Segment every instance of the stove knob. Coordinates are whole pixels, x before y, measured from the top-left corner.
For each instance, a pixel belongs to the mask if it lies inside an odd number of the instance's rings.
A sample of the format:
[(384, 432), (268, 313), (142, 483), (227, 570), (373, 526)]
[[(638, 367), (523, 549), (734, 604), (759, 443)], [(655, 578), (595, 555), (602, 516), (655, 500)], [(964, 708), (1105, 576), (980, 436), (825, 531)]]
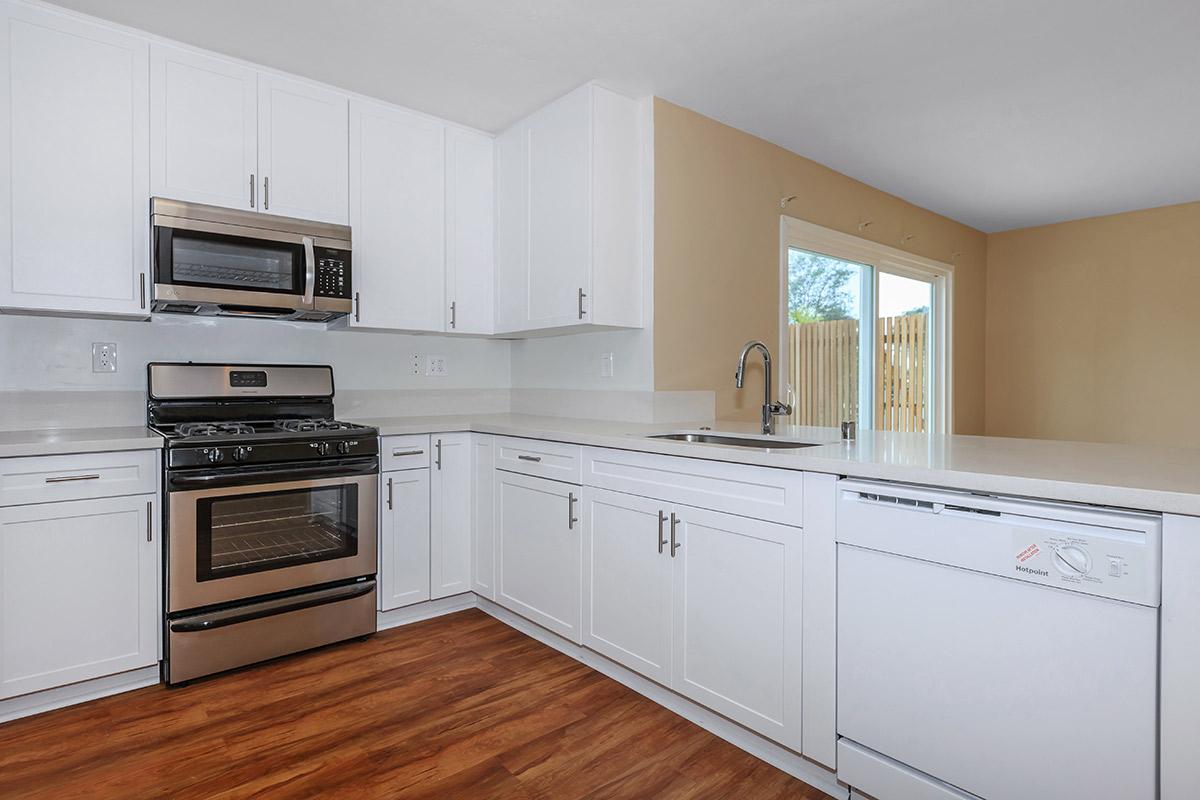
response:
[(219, 448), (211, 448), (204, 451), (209, 462), (215, 464), (220, 462), (224, 459), (224, 454)]
[(323, 456), (327, 456), (330, 452), (330, 444), (327, 442), (320, 442), (316, 444), (316, 448), (318, 455)]
[(351, 442), (347, 441), (340, 441), (337, 446), (337, 450), (339, 454), (349, 454), (351, 450)]
[(233, 453), (233, 460), (240, 462), (246, 460), (253, 448), (246, 446), (238, 446)]

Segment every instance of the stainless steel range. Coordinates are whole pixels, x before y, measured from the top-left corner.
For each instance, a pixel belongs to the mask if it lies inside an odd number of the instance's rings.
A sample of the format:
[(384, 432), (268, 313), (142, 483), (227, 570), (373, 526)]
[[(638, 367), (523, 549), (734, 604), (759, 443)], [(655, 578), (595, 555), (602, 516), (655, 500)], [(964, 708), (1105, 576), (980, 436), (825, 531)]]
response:
[(164, 676), (169, 684), (370, 633), (376, 630), (377, 499), (379, 467), (377, 429), (332, 420), (334, 388), (331, 367), (154, 363), (148, 366), (148, 424), (165, 437), (166, 601)]

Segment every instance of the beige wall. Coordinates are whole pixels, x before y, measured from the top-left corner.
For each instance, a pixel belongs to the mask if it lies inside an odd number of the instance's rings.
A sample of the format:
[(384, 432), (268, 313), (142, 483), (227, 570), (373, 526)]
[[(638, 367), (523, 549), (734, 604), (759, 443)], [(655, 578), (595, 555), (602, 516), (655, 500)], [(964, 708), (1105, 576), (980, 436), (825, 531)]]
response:
[(1200, 202), (993, 234), (989, 237), (987, 281), (986, 433), (993, 435), (1192, 446), (1200, 444)]
[[(779, 338), (780, 267), (779, 234), (781, 196), (798, 195), (787, 207), (788, 215), (954, 265), (953, 381), (955, 430), (963, 434), (984, 432), (984, 349), (986, 265), (986, 236), (979, 231), (920, 208), (751, 135), (657, 98), (654, 107), (655, 144), (654, 365), (656, 390), (715, 390), (719, 418), (757, 419), (762, 396), (761, 374), (757, 366), (740, 393), (733, 387), (734, 364), (741, 344), (759, 337), (776, 351)], [(857, 228), (863, 220), (873, 221), (864, 232)]]

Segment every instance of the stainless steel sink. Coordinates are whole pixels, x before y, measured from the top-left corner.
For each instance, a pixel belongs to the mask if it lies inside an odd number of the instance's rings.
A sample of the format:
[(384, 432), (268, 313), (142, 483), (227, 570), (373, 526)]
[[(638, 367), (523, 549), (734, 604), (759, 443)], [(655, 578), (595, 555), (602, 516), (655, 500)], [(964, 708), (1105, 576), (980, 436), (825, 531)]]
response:
[(821, 443), (802, 442), (783, 440), (775, 440), (767, 438), (741, 437), (716, 434), (694, 433), (670, 433), (653, 435), (646, 437), (651, 438), (696, 443), (763, 449), (792, 449), (819, 446)]

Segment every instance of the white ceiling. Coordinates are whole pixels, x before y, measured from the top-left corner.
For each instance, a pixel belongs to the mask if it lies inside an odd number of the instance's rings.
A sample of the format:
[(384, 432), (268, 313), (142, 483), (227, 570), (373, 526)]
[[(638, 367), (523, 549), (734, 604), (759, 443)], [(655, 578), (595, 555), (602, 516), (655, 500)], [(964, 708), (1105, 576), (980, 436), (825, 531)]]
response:
[(493, 131), (591, 78), (630, 92), (655, 94), (752, 133), (920, 205), (988, 232), (1200, 199), (1200, 0), (487, 0), (58, 0), (62, 5)]

